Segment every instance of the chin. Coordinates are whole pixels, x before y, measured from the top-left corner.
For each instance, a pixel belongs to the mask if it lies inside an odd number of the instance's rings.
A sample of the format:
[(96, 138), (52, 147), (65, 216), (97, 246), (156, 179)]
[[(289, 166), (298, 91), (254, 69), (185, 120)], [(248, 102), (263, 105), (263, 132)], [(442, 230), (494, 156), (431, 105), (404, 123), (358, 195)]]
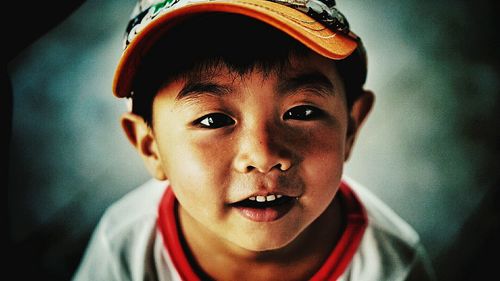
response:
[(289, 232), (283, 235), (270, 233), (262, 235), (254, 235), (250, 237), (247, 236), (247, 239), (243, 240), (241, 238), (245, 236), (241, 235), (238, 240), (236, 243), (238, 246), (246, 250), (256, 253), (260, 253), (277, 250), (284, 248), (294, 241), (297, 236), (292, 236)]

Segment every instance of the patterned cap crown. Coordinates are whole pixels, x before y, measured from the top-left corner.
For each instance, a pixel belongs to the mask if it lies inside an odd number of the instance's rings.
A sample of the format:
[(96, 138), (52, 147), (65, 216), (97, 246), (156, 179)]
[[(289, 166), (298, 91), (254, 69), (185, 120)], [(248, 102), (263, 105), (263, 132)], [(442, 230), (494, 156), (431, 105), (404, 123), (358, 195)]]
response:
[[(310, 16), (330, 29), (336, 32), (341, 32), (357, 40), (357, 36), (350, 32), (348, 23), (344, 15), (335, 8), (335, 0), (262, 0), (281, 4), (296, 9)], [(209, 2), (217, 0), (139, 0), (132, 12), (130, 20), (126, 29), (123, 47), (124, 50), (137, 34), (150, 22), (159, 15), (175, 8), (181, 7), (191, 3)]]

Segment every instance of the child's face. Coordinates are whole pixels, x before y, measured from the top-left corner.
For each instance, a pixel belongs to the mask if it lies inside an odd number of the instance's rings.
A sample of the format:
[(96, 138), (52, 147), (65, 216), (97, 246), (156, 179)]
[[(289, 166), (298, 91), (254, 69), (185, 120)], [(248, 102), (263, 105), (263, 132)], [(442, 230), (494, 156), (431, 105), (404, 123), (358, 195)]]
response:
[[(153, 102), (153, 125), (154, 145), (158, 152), (158, 167), (167, 177), (180, 204), (183, 228), (195, 226), (218, 238), (249, 250), (258, 251), (277, 249), (286, 246), (305, 230), (330, 204), (339, 186), (345, 158), (351, 148), (348, 138), (348, 111), (346, 107), (344, 87), (333, 64), (328, 60), (316, 55), (311, 55), (304, 59), (292, 60), (291, 67), (282, 73), (266, 75), (256, 69), (241, 77), (223, 67), (203, 77), (193, 77), (172, 82), (161, 89)], [(259, 196), (266, 196), (270, 200), (280, 197), (278, 207), (270, 203), (257, 203), (264, 198)]]

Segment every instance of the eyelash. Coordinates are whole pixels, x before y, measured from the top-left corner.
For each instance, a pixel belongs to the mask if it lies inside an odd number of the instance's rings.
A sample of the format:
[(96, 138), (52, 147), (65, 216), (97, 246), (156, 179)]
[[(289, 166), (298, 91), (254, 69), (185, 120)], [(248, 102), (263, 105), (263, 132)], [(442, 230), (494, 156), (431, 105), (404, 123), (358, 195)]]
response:
[(322, 117), (324, 113), (323, 111), (313, 106), (305, 105), (301, 105), (292, 108), (285, 112), (283, 119), (286, 120), (290, 119), (295, 120), (300, 120), (305, 121), (316, 120)]
[[(292, 108), (285, 112), (283, 116), (283, 120), (297, 120), (304, 121), (317, 120), (323, 116), (323, 111), (315, 107), (307, 105), (300, 105)], [(225, 114), (221, 113), (212, 113), (199, 118), (192, 123), (196, 126), (207, 129), (215, 129), (236, 124), (232, 118)]]
[(195, 125), (202, 128), (213, 129), (222, 128), (220, 127), (229, 126), (235, 124), (235, 122), (232, 118), (225, 114), (221, 113), (211, 113), (200, 118), (195, 121), (194, 122)]

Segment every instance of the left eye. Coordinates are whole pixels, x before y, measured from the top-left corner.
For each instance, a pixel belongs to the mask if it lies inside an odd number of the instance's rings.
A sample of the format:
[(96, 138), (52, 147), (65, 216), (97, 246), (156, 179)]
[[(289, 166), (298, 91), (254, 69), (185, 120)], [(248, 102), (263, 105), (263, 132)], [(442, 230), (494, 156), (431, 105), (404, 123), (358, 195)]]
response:
[(313, 120), (317, 119), (322, 116), (322, 111), (316, 107), (303, 105), (301, 106), (297, 106), (290, 109), (286, 112), (285, 113), (283, 117), (284, 120), (290, 119), (297, 120)]

